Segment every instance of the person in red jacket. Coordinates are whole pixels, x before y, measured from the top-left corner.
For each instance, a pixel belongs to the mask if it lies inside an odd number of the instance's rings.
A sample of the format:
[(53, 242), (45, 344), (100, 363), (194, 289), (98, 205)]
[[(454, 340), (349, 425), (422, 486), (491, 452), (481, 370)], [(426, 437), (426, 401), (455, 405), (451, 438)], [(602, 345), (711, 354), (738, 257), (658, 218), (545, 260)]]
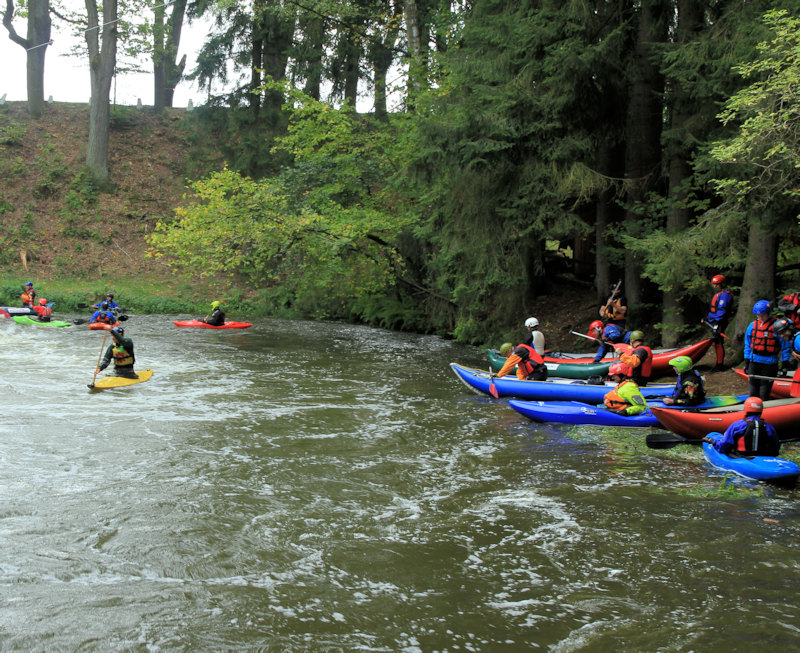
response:
[(38, 317), (38, 321), (43, 322), (50, 322), (52, 314), (53, 313), (52, 308), (48, 307), (47, 304), (48, 303), (46, 298), (40, 298), (38, 301), (39, 305), (32, 308), (37, 313)]
[(652, 367), (653, 357), (651, 348), (644, 344), (644, 333), (639, 330), (635, 330), (630, 333), (630, 342), (631, 348), (630, 352), (621, 355), (620, 360), (628, 365), (632, 370), (631, 378), (638, 386), (642, 387), (646, 386), (650, 379)]
[(503, 366), (496, 376), (500, 378), (510, 373), (514, 366), (517, 366), (516, 376), (522, 380), (546, 380), (548, 375), (548, 370), (542, 358), (531, 345), (521, 344), (512, 349), (505, 344), (500, 349), (501, 354), (506, 355), (507, 359)]

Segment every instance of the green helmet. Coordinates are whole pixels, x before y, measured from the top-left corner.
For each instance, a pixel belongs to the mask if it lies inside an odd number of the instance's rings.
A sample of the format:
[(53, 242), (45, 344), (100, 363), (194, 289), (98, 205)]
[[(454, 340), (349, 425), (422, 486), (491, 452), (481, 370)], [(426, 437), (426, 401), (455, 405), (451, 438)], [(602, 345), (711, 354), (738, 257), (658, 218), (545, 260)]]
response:
[(218, 301), (213, 301), (211, 304), (211, 308), (214, 309), (218, 308), (220, 306), (220, 302)]
[(676, 369), (679, 373), (683, 373), (691, 370), (693, 366), (693, 362), (691, 358), (687, 356), (679, 356), (669, 360), (668, 364)]
[(511, 352), (513, 350), (513, 346), (512, 343), (507, 342), (502, 344), (499, 350), (500, 354), (504, 356), (508, 356)]
[(644, 335), (642, 331), (638, 330), (635, 330), (630, 333), (629, 342), (632, 343), (636, 341), (643, 341), (644, 339)]

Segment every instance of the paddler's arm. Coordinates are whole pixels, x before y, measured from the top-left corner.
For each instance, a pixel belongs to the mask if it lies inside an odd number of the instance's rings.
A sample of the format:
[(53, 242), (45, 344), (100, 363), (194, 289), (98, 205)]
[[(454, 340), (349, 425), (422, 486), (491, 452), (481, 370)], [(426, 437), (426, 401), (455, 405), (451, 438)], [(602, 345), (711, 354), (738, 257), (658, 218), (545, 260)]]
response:
[(515, 354), (508, 355), (509, 356), (499, 372), (496, 375), (497, 378), (500, 378), (510, 373), (510, 372), (518, 363), (522, 361), (521, 357)]

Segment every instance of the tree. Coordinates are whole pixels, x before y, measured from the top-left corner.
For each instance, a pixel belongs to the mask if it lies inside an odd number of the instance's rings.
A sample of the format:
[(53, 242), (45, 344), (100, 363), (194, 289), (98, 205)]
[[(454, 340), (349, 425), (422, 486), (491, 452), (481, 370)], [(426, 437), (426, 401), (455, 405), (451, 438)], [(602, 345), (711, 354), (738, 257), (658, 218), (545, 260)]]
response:
[(14, 0), (6, 0), (6, 9), (3, 15), (3, 23), (9, 34), (9, 38), (26, 50), (27, 94), (27, 104), (29, 113), (36, 118), (40, 117), (44, 111), (45, 104), (44, 85), (45, 55), (50, 42), (51, 33), (50, 0), (28, 0), (27, 38), (23, 38), (17, 34), (12, 22), (15, 13)]
[(109, 154), (110, 106), (110, 90), (115, 70), (117, 50), (117, 0), (102, 0), (102, 24), (99, 20), (97, 0), (85, 0), (88, 20), (88, 26), (85, 32), (85, 40), (88, 46), (91, 87), (89, 130), (86, 164), (90, 174), (94, 180), (103, 183), (109, 180), (108, 160)]
[(171, 107), (173, 103), (174, 91), (176, 86), (182, 78), (185, 69), (186, 59), (185, 54), (178, 63), (177, 57), (180, 43), (183, 22), (186, 11), (187, 0), (175, 0), (171, 6), (171, 11), (165, 25), (165, 6), (162, 2), (154, 8), (153, 39), (154, 102), (154, 110), (159, 111), (166, 107)]

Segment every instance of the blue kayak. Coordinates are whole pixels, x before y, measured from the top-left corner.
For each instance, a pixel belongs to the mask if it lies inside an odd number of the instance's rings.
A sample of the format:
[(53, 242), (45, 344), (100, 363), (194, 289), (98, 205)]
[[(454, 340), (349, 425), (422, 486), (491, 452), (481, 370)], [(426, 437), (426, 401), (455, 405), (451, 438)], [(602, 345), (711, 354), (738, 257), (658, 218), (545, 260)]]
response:
[[(731, 472), (748, 479), (760, 481), (767, 481), (786, 484), (794, 483), (800, 475), (800, 467), (795, 463), (782, 458), (769, 456), (739, 457), (719, 453), (711, 444), (703, 442), (702, 446), (705, 457), (709, 464), (716, 468)], [(722, 439), (722, 433), (712, 432), (706, 436), (712, 439)]]
[[(522, 380), (512, 375), (494, 379), (494, 383), (499, 395), (524, 399), (546, 401), (577, 401), (596, 405), (602, 403), (604, 396), (616, 385), (611, 382), (595, 385), (582, 380), (555, 378), (544, 381)], [(489, 388), (492, 382), (489, 372), (466, 367), (455, 363), (450, 363), (451, 368), (459, 379), (472, 390), (480, 394), (491, 395)], [(668, 396), (672, 394), (674, 383), (650, 384), (640, 389), (645, 397)]]
[(648, 410), (636, 415), (624, 416), (611, 411), (602, 406), (594, 406), (576, 401), (521, 401), (513, 399), (509, 401), (509, 406), (524, 416), (536, 421), (561, 423), (575, 425), (586, 425), (636, 427), (648, 427), (661, 426), (656, 417)]

